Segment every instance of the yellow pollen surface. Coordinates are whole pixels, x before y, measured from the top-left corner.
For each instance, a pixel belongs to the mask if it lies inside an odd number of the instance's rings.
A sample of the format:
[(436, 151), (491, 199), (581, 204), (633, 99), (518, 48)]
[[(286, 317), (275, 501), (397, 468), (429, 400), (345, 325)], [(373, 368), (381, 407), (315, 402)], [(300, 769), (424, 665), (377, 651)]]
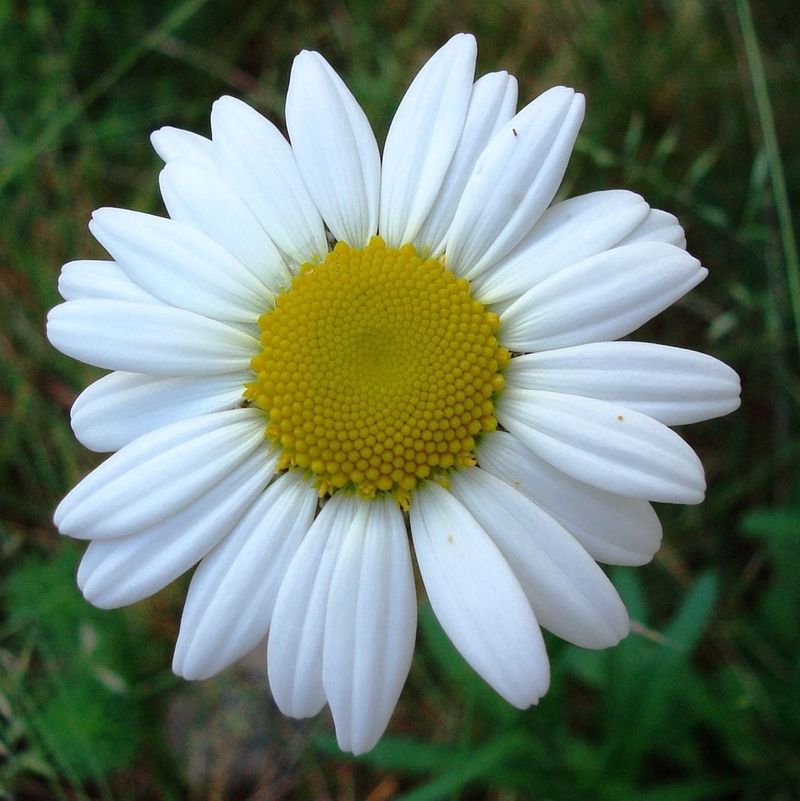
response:
[(279, 468), (309, 471), (321, 496), (351, 485), (365, 498), (388, 492), (406, 509), (411, 491), (422, 479), (446, 480), (447, 470), (473, 465), (476, 436), (496, 428), (492, 398), (505, 386), (500, 370), (510, 357), (497, 340), (499, 319), (471, 297), (468, 282), (449, 272), (439, 260), (421, 258), (412, 244), (391, 249), (377, 236), (365, 248), (355, 249), (340, 241), (321, 264), (304, 264), (288, 290), (278, 296), (275, 308), (259, 317), (263, 350), (250, 363), (256, 378), (246, 386), (245, 397), (267, 413), (266, 438), (281, 450)]

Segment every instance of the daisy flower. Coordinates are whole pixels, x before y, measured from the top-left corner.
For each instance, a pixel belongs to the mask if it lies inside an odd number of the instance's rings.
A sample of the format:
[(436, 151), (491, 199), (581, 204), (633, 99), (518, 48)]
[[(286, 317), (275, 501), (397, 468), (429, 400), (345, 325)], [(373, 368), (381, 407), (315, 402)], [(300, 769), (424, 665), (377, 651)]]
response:
[(283, 713), (304, 718), (330, 706), (340, 747), (358, 754), (371, 749), (386, 728), (411, 665), (417, 623), (413, 554), (432, 609), (458, 651), (497, 692), (520, 709), (535, 703), (547, 690), (550, 674), (540, 626), (579, 646), (604, 649), (626, 636), (630, 624), (621, 600), (597, 562), (637, 566), (652, 559), (662, 533), (650, 501), (699, 504), (705, 488), (702, 465), (690, 447), (668, 427), (724, 415), (738, 407), (739, 381), (733, 370), (707, 355), (660, 345), (620, 340), (696, 286), (707, 272), (687, 251), (678, 220), (628, 191), (601, 191), (553, 203), (584, 114), (584, 97), (567, 87), (552, 88), (517, 112), (517, 82), (504, 71), (475, 78), (476, 40), (461, 33), (434, 54), (409, 86), (389, 129), (382, 157), (369, 123), (354, 97), (320, 54), (303, 51), (294, 60), (286, 103), (287, 140), (274, 125), (242, 101), (223, 96), (211, 109), (211, 139), (167, 126), (151, 136), (165, 164), (159, 180), (168, 218), (108, 207), (95, 212), (89, 228), (113, 260), (70, 262), (62, 270), (58, 286), (65, 301), (48, 315), (49, 340), (66, 355), (113, 371), (87, 388), (74, 403), (71, 419), (76, 436), (90, 450), (115, 453), (77, 485), (56, 509), (55, 523), (65, 535), (91, 541), (78, 571), (78, 583), (89, 602), (108, 609), (145, 599), (194, 565), (172, 667), (189, 680), (212, 676), (265, 640), (270, 690)]

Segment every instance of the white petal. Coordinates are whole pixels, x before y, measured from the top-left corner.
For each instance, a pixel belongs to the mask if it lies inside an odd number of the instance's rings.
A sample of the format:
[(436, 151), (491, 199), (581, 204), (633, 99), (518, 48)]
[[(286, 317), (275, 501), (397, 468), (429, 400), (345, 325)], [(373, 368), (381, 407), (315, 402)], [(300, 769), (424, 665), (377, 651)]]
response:
[(78, 396), (71, 410), (71, 424), (77, 438), (86, 447), (97, 452), (109, 452), (118, 450), (136, 438), (157, 428), (184, 419), (237, 407), (242, 402), (243, 386), (253, 375), (245, 372), (213, 376), (173, 377), (166, 378), (130, 373), (114, 372), (93, 383)]
[(252, 322), (272, 303), (272, 296), (261, 282), (223, 247), (198, 230), (173, 220), (124, 209), (103, 208), (95, 211), (89, 226), (93, 234), (109, 252), (132, 280), (152, 294), (174, 306), (221, 320)]
[(212, 171), (216, 169), (214, 162), (211, 140), (196, 133), (169, 126), (165, 126), (151, 134), (151, 142), (157, 153), (165, 163), (177, 158), (189, 160)]
[(517, 80), (504, 72), (486, 74), (474, 84), (461, 137), (436, 199), (425, 221), (413, 241), (418, 249), (432, 257), (438, 257), (445, 249), (446, 235), (465, 187), (479, 157), (494, 132), (511, 118), (515, 112), (517, 99)]
[(542, 626), (563, 639), (585, 648), (605, 648), (616, 644), (629, 633), (628, 615), (614, 587), (592, 558), (558, 522), (510, 485), (478, 468), (454, 473), (450, 489), (488, 534), (508, 562), (529, 600), (538, 621)]
[(509, 385), (525, 389), (543, 390), (607, 400), (645, 414), (669, 426), (692, 423), (725, 415), (739, 407), (740, 382), (737, 374), (728, 366), (713, 357), (689, 350), (647, 343), (626, 341), (593, 343), (512, 358), (505, 375)]
[(565, 87), (553, 87), (525, 107), (494, 135), (480, 157), (465, 189), (448, 234), (447, 266), (458, 275), (472, 279), (503, 257), (524, 237), (551, 202), (563, 177), (584, 112), (584, 97)]
[(651, 418), (614, 403), (549, 392), (518, 389), (508, 386), (498, 401), (496, 415), (499, 422), (534, 452), (558, 469), (580, 480), (610, 492), (655, 501), (691, 504), (702, 502), (705, 486), (703, 468), (695, 453), (677, 434)]
[(206, 492), (258, 448), (269, 450), (264, 438), (264, 416), (260, 411), (248, 408), (231, 410), (189, 419), (160, 428), (135, 440), (113, 455), (79, 483), (59, 504), (54, 517), (57, 526), (63, 534), (83, 539), (116, 537), (128, 535), (164, 520)]
[(356, 755), (369, 751), (383, 734), (396, 704), (411, 664), (416, 633), (416, 598), (408, 540), (402, 514), (394, 499), (384, 498), (362, 503), (342, 543), (330, 585), (323, 648), (323, 685), (334, 719), (339, 747)]
[(294, 59), (286, 102), (286, 124), (297, 163), (309, 192), (325, 222), (337, 240), (342, 240), (354, 247), (363, 247), (377, 231), (380, 184), (380, 157), (376, 140), (365, 114), (342, 80), (318, 52), (303, 51)]
[(273, 474), (275, 459), (264, 449), (254, 453), (226, 475), (206, 493), (167, 519), (129, 536), (93, 541), (85, 553), (78, 572), (78, 584), (88, 601), (101, 608), (114, 608), (134, 603), (155, 593), (186, 571), (199, 560), (224, 537), (269, 482)]
[(235, 372), (249, 368), (250, 359), (262, 349), (257, 339), (225, 324), (187, 311), (166, 306), (108, 300), (87, 299), (70, 301), (55, 307), (48, 314), (47, 337), (58, 350), (85, 363), (108, 369), (162, 375), (204, 375)]
[(275, 602), (268, 645), (267, 659), (269, 682), (276, 703), (284, 714), (294, 717), (308, 717), (317, 714), (325, 704), (322, 661), (325, 620), (331, 579), (344, 537), (355, 516), (359, 499), (341, 492), (334, 495), (323, 507), (289, 565)]
[(477, 48), (474, 37), (468, 34), (458, 34), (452, 38), (430, 58), (413, 80), (399, 106), (388, 131), (383, 156), (380, 208), (380, 234), (390, 246), (397, 247), (413, 239), (431, 209), (439, 191), (462, 133), (472, 89)]
[(664, 242), (685, 250), (686, 244), (686, 239), (684, 231), (675, 216), (665, 211), (655, 209), (651, 209), (648, 215), (620, 244), (627, 244), (644, 241), (655, 242)]
[(162, 302), (133, 282), (115, 262), (102, 260), (80, 260), (67, 263), (62, 268), (58, 281), (58, 291), (66, 301), (91, 298), (119, 300), (131, 302), (161, 304)]
[(549, 666), (541, 634), (527, 598), (507, 562), (487, 534), (454, 496), (433, 482), (427, 482), (414, 493), (410, 509), (411, 530), (418, 564), (432, 608), (443, 628), (455, 646), (481, 677), (514, 706), (525, 708), (536, 702), (546, 691), (549, 684)]
[(517, 296), (564, 268), (617, 245), (648, 215), (649, 207), (638, 194), (622, 190), (609, 190), (575, 197), (556, 204), (547, 210), (526, 236), (501, 260), (476, 278), (472, 285), (473, 295), (482, 303), (492, 303)]
[(650, 561), (660, 546), (662, 533), (661, 525), (652, 507), (647, 501), (606, 492), (570, 477), (534, 454), (511, 434), (500, 430), (483, 437), (477, 449), (478, 462), (483, 469), (497, 476), (528, 497), (562, 524), (581, 544), (594, 559), (608, 564), (641, 565)]
[(224, 97), (214, 102), (211, 117), (215, 158), (220, 172), (246, 202), (272, 240), (285, 255), (296, 264), (320, 260), (327, 254), (327, 242), (322, 221), (299, 173), (291, 147), (275, 126), (248, 105), (231, 97)]
[(502, 344), (513, 350), (530, 351), (546, 350), (625, 336), (676, 301), (704, 279), (708, 272), (697, 260), (681, 249), (661, 243), (641, 243), (619, 247), (588, 258), (560, 271), (527, 291), (502, 313)]
[(287, 472), (271, 484), (219, 545), (204, 558), (194, 574), (186, 599), (173, 662), (173, 672), (188, 679), (207, 679), (251, 651), (266, 637), (278, 589), (289, 563), (312, 522), (317, 503), (317, 494), (306, 477), (296, 472)]
[(207, 169), (184, 159), (174, 159), (162, 171), (159, 178), (164, 203), (172, 219), (195, 228), (221, 245), (254, 275), (274, 295), (289, 286), (291, 276), (279, 251), (245, 203), (221, 177)]

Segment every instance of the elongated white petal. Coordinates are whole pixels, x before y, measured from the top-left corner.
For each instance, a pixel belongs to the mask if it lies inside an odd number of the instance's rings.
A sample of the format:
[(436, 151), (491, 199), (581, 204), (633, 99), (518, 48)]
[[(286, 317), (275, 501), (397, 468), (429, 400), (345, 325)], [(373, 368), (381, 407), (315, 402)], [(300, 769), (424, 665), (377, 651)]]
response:
[(443, 628), (456, 647), (477, 672), (501, 695), (514, 706), (525, 708), (536, 702), (549, 686), (549, 665), (538, 625), (525, 594), (504, 557), (483, 529), (454, 496), (433, 482), (428, 482), (415, 491), (410, 509), (411, 530), (418, 564), (432, 608)]
[(339, 748), (359, 754), (369, 751), (383, 734), (396, 704), (411, 664), (416, 632), (416, 598), (408, 540), (402, 514), (394, 499), (384, 498), (362, 504), (343, 540), (330, 584), (323, 648), (323, 685), (334, 719)]
[(553, 87), (519, 112), (494, 135), (480, 157), (465, 189), (447, 237), (446, 264), (458, 275), (472, 279), (503, 257), (525, 236), (551, 202), (562, 180), (584, 113), (584, 97), (565, 87)]
[(303, 51), (294, 59), (286, 102), (286, 124), (299, 169), (311, 196), (328, 227), (336, 238), (356, 247), (364, 247), (377, 232), (380, 185), (380, 156), (376, 140), (365, 114), (342, 80), (318, 52)]
[(223, 247), (198, 230), (173, 220), (124, 209), (103, 208), (94, 212), (89, 228), (94, 235), (112, 255), (123, 270), (138, 284), (157, 297), (175, 306), (221, 320), (254, 322), (272, 300), (272, 296), (261, 282)]
[(47, 336), (51, 343), (60, 351), (85, 363), (108, 369), (159, 375), (207, 375), (233, 372), (248, 369), (251, 358), (262, 349), (257, 339), (228, 325), (191, 312), (166, 306), (108, 300), (87, 299), (70, 301), (55, 307), (48, 313)]
[(568, 476), (537, 456), (511, 434), (498, 431), (485, 436), (478, 445), (477, 456), (479, 465), (527, 496), (562, 524), (581, 544), (594, 559), (608, 564), (641, 565), (650, 561), (660, 546), (662, 527), (652, 507), (647, 501), (607, 492)]
[(133, 282), (115, 262), (102, 260), (79, 260), (67, 263), (62, 268), (58, 281), (58, 291), (66, 301), (91, 298), (119, 300), (131, 302), (161, 304), (162, 302)]
[(241, 404), (244, 384), (249, 380), (248, 372), (212, 376), (174, 377), (164, 378), (132, 373), (114, 372), (89, 385), (78, 397), (71, 410), (71, 424), (77, 438), (85, 447), (98, 452), (116, 451), (143, 434), (179, 420), (234, 408)]
[(433, 206), (462, 133), (472, 90), (477, 49), (474, 37), (468, 34), (458, 34), (452, 38), (430, 58), (413, 80), (396, 112), (388, 132), (383, 155), (379, 229), (382, 237), (393, 247), (412, 241)]
[(653, 242), (664, 242), (685, 250), (686, 244), (686, 237), (683, 229), (674, 215), (663, 210), (651, 209), (648, 215), (620, 244), (627, 244), (644, 241)]
[(673, 347), (639, 342), (602, 342), (525, 355), (513, 359), (507, 368), (506, 379), (509, 385), (525, 389), (543, 390), (607, 400), (645, 414), (669, 426), (692, 423), (728, 414), (739, 407), (740, 382), (736, 372), (720, 361), (705, 354)]
[(462, 133), (438, 195), (425, 221), (413, 240), (418, 249), (432, 257), (438, 257), (445, 249), (446, 235), (465, 187), (479, 157), (493, 133), (514, 115), (517, 99), (517, 80), (504, 72), (486, 74), (474, 84)]
[(559, 637), (586, 648), (604, 648), (614, 645), (628, 633), (629, 625), (627, 613), (614, 587), (592, 558), (561, 524), (522, 494), (500, 479), (476, 467), (453, 474), (451, 491), (490, 536), (514, 572), (529, 600), (539, 623)]
[(323, 507), (291, 561), (277, 595), (270, 630), (267, 659), (269, 682), (276, 703), (283, 713), (295, 717), (308, 717), (317, 714), (325, 704), (322, 659), (325, 623), (331, 579), (345, 535), (354, 519), (359, 499), (337, 492)]
[(78, 584), (88, 601), (101, 608), (114, 608), (134, 603), (155, 593), (186, 571), (227, 535), (236, 522), (269, 482), (274, 470), (275, 458), (265, 450), (257, 450), (224, 476), (204, 494), (165, 520), (129, 536), (110, 539), (98, 539), (90, 543), (78, 570)]
[(492, 303), (517, 296), (564, 268), (617, 245), (648, 215), (649, 207), (638, 194), (622, 190), (609, 190), (575, 197), (556, 204), (547, 210), (529, 232), (505, 257), (476, 278), (472, 285), (472, 293), (482, 303)]
[(85, 478), (62, 500), (55, 513), (55, 521), (61, 533), (78, 538), (108, 538), (128, 535), (164, 520), (206, 492), (258, 448), (267, 449), (263, 432), (264, 420), (262, 412), (252, 409), (235, 409), (182, 421), (156, 430), (137, 439), (113, 455)]
[(173, 672), (188, 679), (203, 679), (212, 676), (252, 650), (266, 637), (278, 589), (290, 561), (311, 525), (317, 504), (317, 493), (306, 478), (297, 472), (287, 472), (271, 484), (224, 539), (202, 561), (195, 572), (187, 595), (173, 661)]
[(196, 133), (169, 126), (165, 126), (151, 134), (151, 142), (154, 148), (163, 161), (167, 163), (174, 159), (178, 158), (191, 161), (210, 170), (216, 170), (214, 162), (211, 140)]
[(245, 103), (227, 96), (214, 102), (211, 115), (215, 159), (221, 174), (245, 201), (278, 248), (296, 264), (323, 259), (327, 251), (327, 242), (322, 221), (302, 180), (290, 145), (274, 125)]
[(169, 162), (160, 174), (159, 181), (165, 205), (172, 219), (195, 228), (221, 245), (254, 275), (273, 295), (288, 287), (291, 276), (281, 254), (248, 207), (226, 182), (216, 173), (185, 159), (176, 159)]
[(637, 243), (616, 248), (586, 259), (562, 270), (529, 290), (502, 313), (502, 343), (512, 350), (533, 351), (553, 349), (596, 341), (611, 340), (627, 335), (680, 298), (706, 277), (707, 271), (697, 260), (681, 249), (661, 243)]
[(673, 431), (651, 418), (615, 403), (549, 392), (509, 388), (504, 391), (496, 407), (496, 415), (499, 422), (534, 452), (558, 469), (582, 481), (617, 494), (663, 502), (693, 504), (702, 502), (705, 483), (702, 465), (693, 450)]

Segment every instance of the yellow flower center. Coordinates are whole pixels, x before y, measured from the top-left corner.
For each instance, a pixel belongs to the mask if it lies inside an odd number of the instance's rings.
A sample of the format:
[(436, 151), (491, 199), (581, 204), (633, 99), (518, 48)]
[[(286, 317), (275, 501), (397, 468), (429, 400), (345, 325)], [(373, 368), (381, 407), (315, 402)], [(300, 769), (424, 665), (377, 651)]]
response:
[(471, 297), (467, 280), (457, 278), (438, 260), (421, 258), (411, 244), (391, 249), (377, 236), (365, 248), (355, 249), (340, 241), (321, 264), (304, 264), (288, 289), (277, 298), (276, 307), (259, 318), (263, 351), (251, 360), (255, 380), (248, 384), (244, 396), (267, 413), (266, 437), (282, 451), (279, 468), (309, 470), (321, 496), (351, 484), (366, 499), (387, 491), (406, 509), (410, 492), (422, 478), (442, 479), (451, 468), (473, 465), (477, 435), (496, 428), (492, 397), (505, 386), (500, 370), (510, 356), (497, 342), (499, 319)]

